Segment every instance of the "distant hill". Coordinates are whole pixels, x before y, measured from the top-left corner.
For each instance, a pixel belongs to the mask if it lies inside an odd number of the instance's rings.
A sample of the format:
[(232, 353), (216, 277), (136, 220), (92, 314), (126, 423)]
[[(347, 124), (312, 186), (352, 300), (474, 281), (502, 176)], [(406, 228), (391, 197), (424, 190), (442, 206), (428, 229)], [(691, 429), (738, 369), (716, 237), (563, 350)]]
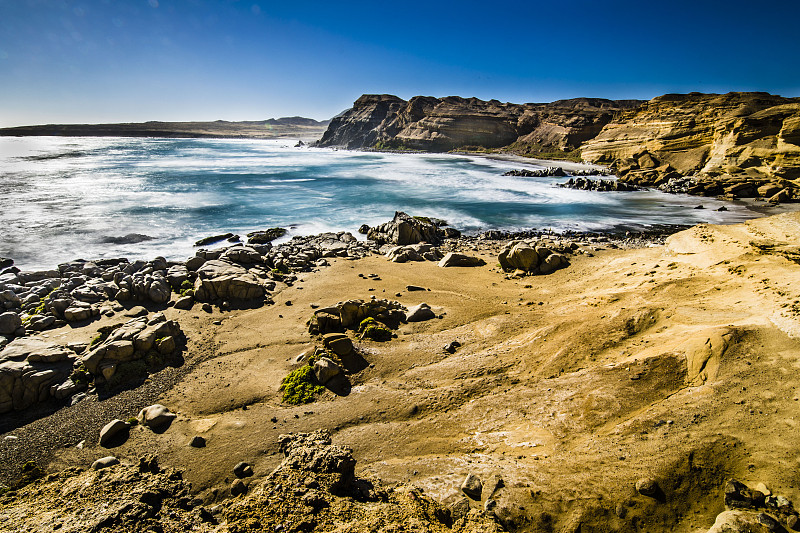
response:
[(317, 121), (313, 119), (300, 117), (283, 117), (283, 118), (254, 121), (176, 122), (166, 122), (152, 121), (140, 123), (92, 124), (54, 124), (13, 127), (0, 129), (0, 136), (96, 136), (194, 138), (271, 138), (304, 136), (305, 137), (318, 137), (324, 132), (330, 121)]

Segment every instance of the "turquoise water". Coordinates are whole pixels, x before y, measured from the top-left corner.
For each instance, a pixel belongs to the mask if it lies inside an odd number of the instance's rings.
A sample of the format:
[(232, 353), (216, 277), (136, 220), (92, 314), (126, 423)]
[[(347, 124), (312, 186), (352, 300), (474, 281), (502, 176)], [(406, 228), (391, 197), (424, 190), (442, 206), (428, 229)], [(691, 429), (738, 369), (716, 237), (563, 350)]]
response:
[[(21, 268), (49, 268), (75, 258), (125, 257), (183, 259), (193, 254), (193, 242), (206, 235), (229, 232), (240, 233), (277, 226), (289, 227), (289, 236), (335, 230), (355, 231), (361, 223), (372, 225), (391, 219), (395, 210), (446, 219), (455, 227), (467, 232), (495, 229), (605, 230), (619, 225), (690, 224), (702, 222), (736, 222), (756, 215), (742, 206), (729, 206), (729, 212), (712, 211), (722, 202), (654, 192), (604, 193), (570, 190), (553, 187), (565, 178), (502, 177), (502, 172), (514, 168), (540, 168), (535, 164), (447, 154), (380, 154), (293, 147), (296, 141), (29, 137), (0, 139), (1, 256), (13, 258)], [(133, 233), (147, 235), (151, 240), (129, 244), (111, 244), (106, 241)], [(690, 209), (701, 202), (707, 209)]]

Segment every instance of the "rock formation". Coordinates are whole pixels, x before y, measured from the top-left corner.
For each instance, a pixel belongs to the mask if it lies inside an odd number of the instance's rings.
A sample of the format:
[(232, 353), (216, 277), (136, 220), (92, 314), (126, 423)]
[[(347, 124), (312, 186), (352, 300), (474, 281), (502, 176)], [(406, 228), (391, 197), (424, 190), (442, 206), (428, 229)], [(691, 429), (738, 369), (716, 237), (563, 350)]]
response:
[[(800, 178), (800, 98), (785, 98), (765, 93), (729, 93), (723, 95), (692, 93), (686, 95), (670, 94), (655, 98), (638, 108), (621, 113), (596, 136), (582, 146), (582, 156), (587, 161), (613, 165), (621, 178), (642, 185), (660, 185), (679, 175), (695, 175), (699, 184), (693, 192), (714, 194), (731, 193), (741, 196), (755, 196), (759, 185), (774, 182), (782, 189), (784, 181)], [(744, 182), (750, 184), (735, 191), (727, 188)], [(717, 186), (706, 186), (702, 183), (713, 183)]]
[(441, 98), (418, 96), (407, 101), (391, 95), (364, 95), (355, 102), (353, 107), (333, 119), (317, 146), (335, 146), (353, 149), (378, 147), (415, 149), (430, 151), (445, 151), (463, 147), (499, 147), (515, 144), (517, 151), (527, 152), (550, 151), (572, 151), (589, 138), (593, 138), (618, 111), (634, 108), (642, 102), (635, 100), (614, 101), (601, 99), (581, 98), (542, 104), (522, 104), (502, 103), (496, 100), (485, 101), (474, 98), (447, 97)]
[[(459, 149), (499, 149), (518, 154), (557, 158), (581, 159), (610, 166), (624, 181), (641, 186), (657, 186), (667, 191), (712, 196), (762, 197), (774, 202), (785, 202), (795, 199), (793, 180), (800, 178), (800, 99), (761, 93), (700, 94), (665, 94), (649, 101), (578, 98), (543, 104), (515, 104), (456, 97), (439, 98), (418, 96), (406, 101), (392, 95), (364, 95), (355, 102), (353, 107), (333, 119), (317, 146), (335, 146), (350, 149), (409, 149), (438, 152)], [(692, 176), (687, 183), (675, 184)]]

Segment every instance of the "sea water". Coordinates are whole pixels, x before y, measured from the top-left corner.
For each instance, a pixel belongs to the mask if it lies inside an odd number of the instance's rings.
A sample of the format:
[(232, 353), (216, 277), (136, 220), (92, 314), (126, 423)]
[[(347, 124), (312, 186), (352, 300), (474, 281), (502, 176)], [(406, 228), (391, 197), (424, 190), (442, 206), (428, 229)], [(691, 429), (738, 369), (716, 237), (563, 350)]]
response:
[[(446, 154), (410, 154), (357, 152), (296, 146), (296, 140), (229, 140), (209, 139), (0, 137), (0, 256), (12, 258), (23, 269), (53, 268), (60, 262), (80, 258), (91, 259), (111, 257), (184, 259), (194, 254), (194, 242), (202, 237), (230, 232), (244, 236), (248, 232), (274, 227), (289, 228), (287, 237), (330, 231), (355, 232), (361, 224), (374, 225), (391, 219), (395, 211), (444, 219), (456, 228), (468, 233), (491, 229), (606, 230), (621, 226), (644, 227), (656, 224), (734, 223), (758, 215), (744, 206), (727, 204), (728, 211), (714, 211), (724, 203), (713, 199), (664, 194), (656, 191), (624, 192), (590, 192), (555, 187), (567, 178), (538, 178), (502, 176), (505, 171), (515, 168), (537, 169), (555, 162), (509, 161), (477, 156)], [(141, 242), (128, 242), (121, 237), (139, 234)], [(702, 202), (704, 209), (692, 209)]]

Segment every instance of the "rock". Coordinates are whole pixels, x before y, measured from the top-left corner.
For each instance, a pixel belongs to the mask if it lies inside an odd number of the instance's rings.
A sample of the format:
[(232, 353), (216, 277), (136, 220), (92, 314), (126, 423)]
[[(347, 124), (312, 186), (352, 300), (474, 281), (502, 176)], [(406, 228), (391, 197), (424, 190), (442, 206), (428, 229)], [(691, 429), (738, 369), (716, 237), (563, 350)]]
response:
[(757, 189), (758, 196), (765, 198), (769, 198), (778, 193), (783, 189), (775, 183), (769, 183), (762, 186)]
[(320, 384), (324, 385), (334, 377), (340, 374), (342, 371), (340, 367), (330, 359), (326, 357), (320, 357), (314, 364), (313, 369), (316, 379)]
[(571, 150), (577, 147), (578, 140), (594, 137), (618, 112), (641, 105), (639, 101), (614, 101), (598, 99), (586, 99), (564, 100), (547, 104), (514, 104), (451, 96), (443, 98), (418, 96), (407, 101), (392, 95), (365, 95), (359, 97), (351, 109), (332, 119), (329, 128), (319, 141), (317, 146), (340, 146), (348, 149), (371, 148), (379, 141), (389, 147), (406, 147), (436, 152), (453, 150), (463, 146), (500, 147), (514, 143), (520, 151), (534, 155), (538, 152)]
[(168, 268), (167, 273), (167, 280), (171, 288), (176, 291), (180, 290), (183, 283), (189, 280), (189, 272), (186, 266), (182, 265), (173, 265)]
[[(580, 155), (587, 161), (611, 164), (623, 180), (641, 185), (650, 185), (674, 172), (683, 175), (691, 175), (704, 187), (688, 191), (694, 194), (706, 194), (712, 189), (740, 185), (744, 180), (743, 172), (747, 172), (747, 179), (760, 179), (760, 183), (800, 177), (800, 146), (783, 140), (795, 138), (799, 121), (797, 104), (791, 99), (764, 93), (747, 93), (663, 95), (655, 98), (634, 112), (619, 115), (594, 137), (583, 144)], [(638, 156), (646, 151), (663, 166), (655, 168), (640, 168), (643, 162)], [(720, 194), (720, 190), (709, 195)], [(713, 135), (703, 134), (714, 131)]]
[(169, 284), (165, 278), (159, 278), (154, 278), (147, 289), (147, 295), (149, 299), (155, 303), (164, 303), (169, 301), (171, 296), (171, 289)]
[(5, 312), (0, 315), (0, 335), (12, 335), (16, 330), (22, 326), (22, 321), (18, 314), (11, 312)]
[(652, 497), (656, 497), (660, 493), (660, 489), (657, 483), (654, 479), (650, 478), (642, 478), (637, 480), (635, 484), (635, 489), (641, 494), (645, 496)]
[(5, 413), (13, 410), (20, 411), (51, 398), (61, 385), (66, 382), (72, 372), (74, 355), (69, 349), (45, 341), (38, 337), (20, 337), (7, 344), (0, 352), (0, 413)]
[(262, 263), (262, 255), (252, 248), (247, 246), (235, 246), (230, 248), (229, 248), (220, 256), (220, 260), (243, 264), (247, 264)]
[(731, 509), (755, 509), (764, 506), (765, 500), (765, 495), (758, 491), (751, 490), (744, 484), (732, 478), (725, 486), (724, 501), (726, 508)]
[(56, 317), (52, 315), (34, 315), (30, 317), (27, 326), (27, 328), (34, 331), (42, 331), (52, 326), (56, 322)]
[(231, 496), (236, 497), (247, 493), (247, 487), (241, 479), (237, 479), (232, 482), (230, 490)]
[(353, 350), (353, 344), (349, 337), (342, 333), (330, 333), (323, 335), (322, 340), (325, 347), (340, 356), (345, 356), (350, 354)]
[(194, 298), (189, 295), (178, 298), (175, 302), (174, 308), (184, 310), (188, 310), (192, 308), (194, 302)]
[(414, 285), (407, 285), (406, 288), (406, 290), (410, 292), (419, 291), (425, 291), (427, 290), (423, 287), (418, 286)]
[(468, 498), (463, 497), (450, 504), (448, 508), (450, 512), (451, 517), (453, 521), (457, 521), (461, 519), (466, 517), (470, 510), (470, 504)]
[(224, 299), (233, 299), (244, 300), (264, 297), (265, 289), (258, 279), (246, 269), (240, 266), (220, 260), (209, 260), (197, 270), (198, 277), (194, 285), (195, 297), (198, 301), (205, 302)]
[(453, 341), (444, 346), (443, 350), (448, 353), (452, 354), (462, 345), (457, 341)]
[(405, 318), (407, 322), (418, 322), (427, 320), (437, 317), (433, 311), (427, 303), (421, 303), (409, 309), (407, 313)]
[(283, 228), (272, 228), (267, 230), (251, 232), (247, 234), (248, 242), (250, 244), (263, 244), (268, 243), (285, 235), (287, 230)]
[(522, 270), (526, 272), (532, 271), (539, 265), (539, 256), (535, 250), (529, 245), (524, 243), (512, 243), (514, 246), (507, 247), (500, 253), (498, 258), (502, 269), (508, 272), (516, 270)]
[(234, 466), (233, 473), (238, 478), (242, 478), (254, 476), (254, 472), (252, 466), (245, 462), (241, 462)]
[(191, 447), (198, 448), (202, 448), (206, 446), (206, 440), (204, 437), (200, 436), (193, 436), (189, 443), (190, 448)]
[(137, 418), (140, 424), (147, 427), (160, 429), (170, 425), (176, 417), (176, 414), (170, 412), (168, 408), (160, 404), (155, 404), (142, 409), (139, 413)]
[(174, 337), (170, 335), (161, 338), (156, 341), (156, 348), (159, 353), (163, 355), (168, 355), (173, 353), (177, 349), (177, 345), (176, 341)]
[(358, 229), (358, 233), (361, 234), (365, 235), (369, 233), (370, 228), (368, 225), (364, 224), (362, 224)]
[(783, 189), (771, 196), (768, 201), (772, 203), (783, 203), (788, 202), (791, 198), (791, 192), (787, 189)]
[(146, 308), (142, 306), (135, 306), (130, 308), (130, 309), (123, 313), (124, 316), (129, 317), (138, 317), (145, 316), (149, 313)]
[(91, 468), (93, 470), (98, 470), (120, 464), (120, 461), (116, 457), (112, 456), (107, 456), (96, 460), (92, 463)]
[(206, 261), (206, 259), (199, 256), (195, 256), (188, 259), (185, 264), (187, 271), (194, 272), (200, 268)]
[(63, 314), (65, 319), (69, 322), (77, 322), (87, 320), (93, 316), (96, 316), (91, 307), (73, 307), (66, 308)]
[(479, 258), (453, 252), (449, 252), (438, 264), (439, 267), (473, 267), (485, 265), (485, 261)]
[(195, 242), (194, 246), (204, 246), (222, 241), (234, 237), (234, 233), (226, 233), (224, 234), (216, 235), (203, 238)]
[(113, 444), (129, 431), (131, 425), (126, 422), (118, 419), (115, 419), (108, 423), (101, 429), (99, 442), (100, 446), (107, 447), (113, 447)]
[(461, 485), (460, 489), (465, 495), (474, 500), (481, 500), (482, 484), (478, 476), (472, 473), (469, 473)]
[(380, 244), (388, 243), (400, 245), (406, 245), (419, 243), (424, 241), (432, 244), (438, 242), (437, 229), (436, 225), (422, 219), (412, 217), (405, 213), (401, 212), (396, 212), (392, 221), (377, 226), (370, 229), (368, 233), (368, 239), (375, 241)]
[(708, 531), (708, 533), (786, 533), (786, 529), (782, 526), (776, 520), (765, 513), (758, 513), (749, 511), (737, 510), (728, 510), (721, 513), (717, 516), (714, 524)]

